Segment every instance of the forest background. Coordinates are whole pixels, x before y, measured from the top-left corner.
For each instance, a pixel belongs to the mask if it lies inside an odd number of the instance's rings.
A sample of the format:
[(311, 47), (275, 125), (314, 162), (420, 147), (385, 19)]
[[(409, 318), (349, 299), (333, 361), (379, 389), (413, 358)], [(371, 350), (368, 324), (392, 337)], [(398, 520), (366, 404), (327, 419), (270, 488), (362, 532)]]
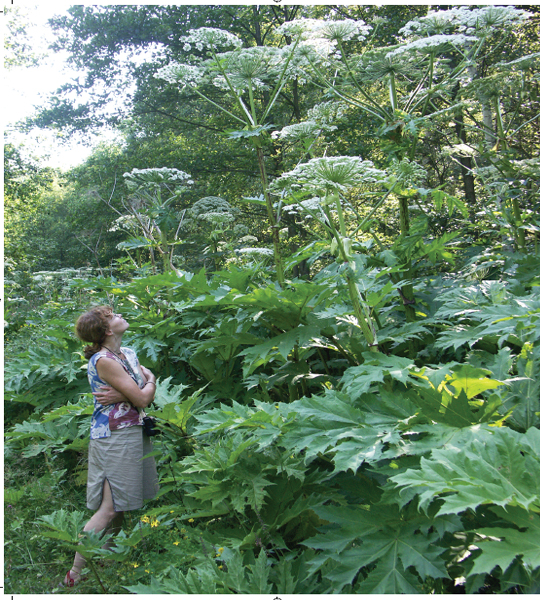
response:
[[(66, 83), (20, 130), (41, 127), (67, 137), (112, 128), (122, 141), (100, 144), (83, 164), (62, 172), (30, 161), (14, 143), (5, 145), (5, 589), (9, 594), (55, 592), (75, 547), (88, 557), (88, 570), (76, 593), (534, 593), (540, 586), (540, 446), (538, 194), (539, 158), (538, 7), (364, 6), (75, 6), (50, 22), (57, 36), (51, 51), (65, 50), (84, 76)], [(161, 478), (161, 495), (129, 521), (110, 551), (91, 533), (82, 538), (86, 452), (91, 403), (80, 344), (73, 335), (74, 319), (92, 304), (109, 303), (130, 321), (128, 344), (159, 379), (153, 410), (163, 431), (154, 444)], [(24, 37), (25, 23), (14, 15), (7, 43), (7, 66), (35, 60)]]

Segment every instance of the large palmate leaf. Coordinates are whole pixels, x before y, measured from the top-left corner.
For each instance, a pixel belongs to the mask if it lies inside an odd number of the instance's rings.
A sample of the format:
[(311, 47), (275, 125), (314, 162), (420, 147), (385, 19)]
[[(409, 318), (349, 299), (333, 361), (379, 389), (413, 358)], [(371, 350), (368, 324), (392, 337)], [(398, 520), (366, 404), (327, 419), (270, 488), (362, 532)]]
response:
[[(314, 508), (317, 514), (332, 525), (326, 526), (321, 533), (305, 541), (305, 545), (323, 552), (312, 564), (315, 571), (324, 564), (324, 577), (332, 582), (332, 591), (338, 592), (355, 579), (359, 570), (374, 563), (378, 565), (371, 571), (359, 587), (358, 591), (368, 593), (417, 593), (421, 591), (418, 576), (424, 581), (427, 577), (438, 578), (448, 577), (442, 555), (443, 550), (436, 545), (437, 535), (424, 535), (419, 523), (403, 524), (395, 507), (373, 507), (369, 510), (359, 506), (326, 506)], [(408, 569), (413, 566), (417, 574)]]
[(389, 478), (405, 489), (412, 488), (418, 494), (421, 508), (425, 509), (436, 498), (441, 498), (443, 502), (438, 514), (456, 514), (470, 508), (475, 509), (482, 504), (494, 504), (500, 506), (519, 506), (526, 509), (540, 508), (540, 459), (537, 454), (531, 451), (530, 439), (537, 443), (536, 438), (540, 437), (540, 431), (533, 428), (528, 431), (524, 440), (521, 434), (506, 428), (495, 428), (490, 437), (480, 442), (474, 441), (459, 447), (447, 447), (442, 450), (434, 449), (429, 459), (421, 458), (421, 469), (411, 469)]
[[(363, 354), (364, 362), (361, 366), (355, 367), (351, 367), (345, 371), (342, 380), (342, 390), (353, 398), (356, 398), (369, 391), (374, 383), (380, 383), (384, 382), (386, 377), (396, 380), (404, 384), (413, 381), (410, 374), (410, 370), (415, 368), (414, 360), (396, 356), (387, 356), (381, 353), (376, 354), (368, 352)], [(419, 380), (414, 380), (417, 384)]]
[(286, 360), (289, 354), (295, 346), (302, 347), (308, 344), (312, 338), (320, 337), (320, 331), (319, 327), (310, 325), (308, 326), (301, 325), (293, 329), (249, 348), (239, 354), (245, 356), (243, 368), (244, 377), (248, 376), (258, 367), (267, 364), (275, 355), (279, 355), (282, 360)]
[(511, 527), (488, 527), (477, 530), (479, 534), (487, 537), (475, 544), (483, 551), (474, 561), (470, 574), (489, 573), (499, 566), (503, 571), (507, 570), (516, 557), (520, 558), (526, 568), (530, 571), (540, 567), (540, 513), (527, 511), (519, 507), (508, 506), (503, 509), (498, 507), (492, 509), (500, 518), (516, 525), (519, 529)]

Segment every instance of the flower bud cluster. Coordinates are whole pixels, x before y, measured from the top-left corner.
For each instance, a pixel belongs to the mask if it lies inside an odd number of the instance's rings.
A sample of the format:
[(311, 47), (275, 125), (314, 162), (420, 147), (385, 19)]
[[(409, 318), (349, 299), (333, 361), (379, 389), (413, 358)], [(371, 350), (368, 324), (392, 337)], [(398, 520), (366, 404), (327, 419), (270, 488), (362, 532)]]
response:
[(194, 217), (198, 218), (206, 214), (232, 214), (238, 209), (234, 209), (227, 201), (222, 198), (214, 196), (207, 196), (195, 202), (190, 209), (190, 214)]
[(225, 30), (214, 28), (203, 27), (195, 29), (190, 29), (188, 35), (180, 37), (184, 44), (183, 51), (190, 52), (193, 46), (200, 51), (207, 49), (216, 51), (219, 48), (234, 47), (238, 48), (242, 46), (242, 41), (235, 35)]
[(190, 185), (194, 183), (189, 174), (174, 168), (161, 167), (163, 168), (132, 169), (131, 172), (124, 173), (124, 177), (128, 186), (137, 186), (147, 184), (154, 184), (169, 183), (174, 185), (183, 184)]
[(321, 199), (316, 196), (309, 199), (301, 201), (300, 203), (296, 203), (285, 205), (282, 208), (283, 212), (285, 212), (291, 215), (299, 214), (303, 214), (304, 218), (308, 219), (313, 217), (306, 211), (319, 212), (321, 209)]
[(458, 46), (465, 46), (479, 40), (477, 37), (458, 34), (449, 35), (439, 34), (413, 41), (399, 47), (386, 54), (386, 58), (390, 58), (406, 52), (414, 51), (426, 53), (431, 53), (447, 45)]
[(402, 188), (416, 188), (427, 176), (427, 171), (417, 163), (406, 158), (405, 158), (400, 161), (393, 160), (388, 170), (390, 176), (393, 176), (400, 184)]
[(268, 89), (276, 83), (285, 60), (283, 50), (275, 47), (257, 46), (218, 54), (217, 57), (220, 62), (220, 67), (224, 69), (227, 75), (228, 82), (220, 70), (216, 70), (216, 66), (213, 61), (208, 61), (207, 67), (217, 73), (213, 79), (213, 84), (217, 87), (228, 90), (230, 84), (237, 92), (241, 92), (250, 86), (254, 89)]
[(479, 34), (485, 35), (491, 33), (494, 29), (503, 28), (509, 28), (521, 23), (531, 16), (529, 12), (510, 6), (489, 6), (473, 8), (465, 5), (447, 10), (437, 11), (431, 11), (425, 16), (410, 21), (398, 32), (405, 38), (438, 34), (450, 32), (460, 33), (468, 35)]
[(253, 257), (272, 257), (274, 253), (272, 249), (267, 248), (249, 247), (247, 248), (242, 248), (237, 250), (237, 253)]
[(320, 194), (320, 192), (344, 192), (356, 186), (363, 184), (381, 182), (386, 176), (386, 172), (376, 168), (371, 161), (363, 160), (359, 157), (340, 156), (338, 157), (327, 157), (311, 159), (308, 163), (301, 164), (291, 171), (285, 173), (271, 183), (272, 192), (281, 189), (300, 190)]
[(303, 122), (287, 126), (280, 130), (272, 133), (272, 138), (283, 140), (287, 139), (291, 141), (306, 139), (314, 139), (323, 132), (336, 130), (337, 126), (332, 123), (343, 116), (345, 104), (341, 102), (334, 102), (330, 101), (319, 104), (308, 110), (307, 114), (308, 118)]
[(177, 63), (171, 63), (158, 70), (154, 75), (154, 78), (163, 79), (172, 84), (178, 84), (189, 87), (197, 87), (202, 80), (205, 72), (202, 68), (192, 65)]
[(287, 21), (276, 29), (277, 34), (293, 37), (301, 36), (302, 40), (308, 42), (315, 40), (327, 40), (332, 42), (345, 41), (356, 39), (363, 41), (367, 36), (372, 27), (366, 24), (361, 20), (356, 21), (349, 19), (334, 21), (329, 21), (314, 19), (296, 19), (291, 21)]

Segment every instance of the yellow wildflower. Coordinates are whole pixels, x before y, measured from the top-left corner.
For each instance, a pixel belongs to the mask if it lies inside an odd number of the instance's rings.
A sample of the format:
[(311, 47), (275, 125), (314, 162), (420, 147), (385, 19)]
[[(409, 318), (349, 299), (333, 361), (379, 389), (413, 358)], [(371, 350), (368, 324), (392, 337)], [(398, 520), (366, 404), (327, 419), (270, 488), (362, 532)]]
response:
[(173, 545), (177, 545), (175, 546), (179, 545), (180, 542), (179, 541), (175, 541), (174, 543), (173, 541)]
[(193, 523), (194, 522), (194, 518), (192, 518), (188, 519), (189, 524), (190, 523)]
[(218, 568), (219, 569), (223, 569), (223, 565), (219, 565)]
[(159, 521), (157, 520), (153, 520), (151, 523), (151, 527), (155, 527), (159, 526)]
[(139, 565), (139, 564), (135, 562), (133, 563), (132, 564), (133, 568), (137, 568)]
[(150, 571), (146, 569), (145, 570), (146, 573), (150, 573)]
[(141, 518), (141, 521), (144, 523), (149, 523), (150, 521), (149, 517), (145, 515)]
[(220, 554), (225, 550), (223, 549), (225, 548), (221, 547), (218, 549), (218, 553)]

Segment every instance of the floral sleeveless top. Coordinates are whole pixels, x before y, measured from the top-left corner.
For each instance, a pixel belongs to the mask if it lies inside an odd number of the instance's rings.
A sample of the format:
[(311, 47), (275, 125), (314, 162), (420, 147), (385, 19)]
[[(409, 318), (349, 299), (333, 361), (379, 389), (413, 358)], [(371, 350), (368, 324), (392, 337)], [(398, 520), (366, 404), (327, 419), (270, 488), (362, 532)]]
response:
[[(110, 432), (137, 425), (142, 425), (143, 414), (128, 401), (104, 406), (94, 398), (94, 410), (92, 416), (90, 431), (90, 439), (106, 438), (112, 436)], [(108, 385), (99, 376), (97, 370), (97, 362), (102, 357), (112, 358), (121, 364), (126, 372), (132, 377), (141, 389), (145, 384), (139, 368), (139, 363), (135, 352), (128, 348), (122, 347), (121, 351), (127, 359), (128, 366), (118, 357), (108, 350), (103, 350), (95, 354), (89, 359), (88, 368), (88, 379), (93, 393), (97, 392), (101, 386)]]

